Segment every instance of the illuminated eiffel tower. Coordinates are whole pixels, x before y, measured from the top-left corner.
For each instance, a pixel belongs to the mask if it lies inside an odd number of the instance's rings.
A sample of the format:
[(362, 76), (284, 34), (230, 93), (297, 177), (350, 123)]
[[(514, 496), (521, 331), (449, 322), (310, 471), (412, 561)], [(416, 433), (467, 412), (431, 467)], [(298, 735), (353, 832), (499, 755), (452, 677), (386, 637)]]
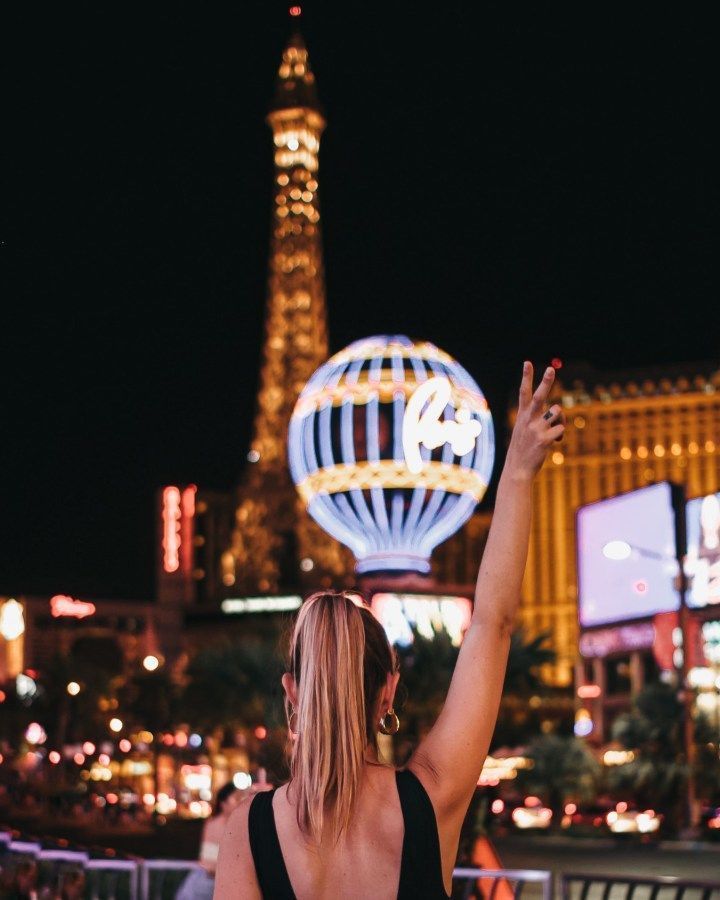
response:
[(229, 593), (275, 593), (307, 585), (324, 586), (341, 584), (353, 569), (349, 552), (318, 527), (303, 508), (289, 475), (286, 451), (288, 425), (296, 400), (307, 380), (328, 355), (325, 292), (318, 194), (318, 155), (320, 138), (326, 124), (318, 102), (315, 83), (302, 37), (294, 35), (285, 48), (277, 77), (275, 98), (266, 121), (273, 130), (275, 177), (265, 334), (258, 400), (247, 469), (239, 489), (232, 540), (221, 561), (223, 583)]

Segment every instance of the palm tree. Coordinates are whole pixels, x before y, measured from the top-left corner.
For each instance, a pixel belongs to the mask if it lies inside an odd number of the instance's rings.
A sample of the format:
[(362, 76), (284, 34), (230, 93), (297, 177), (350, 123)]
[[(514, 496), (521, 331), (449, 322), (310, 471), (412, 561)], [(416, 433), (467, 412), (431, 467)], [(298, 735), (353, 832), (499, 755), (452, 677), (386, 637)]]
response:
[(283, 723), (284, 715), (282, 707), (280, 679), (283, 669), (272, 641), (248, 640), (241, 642), (215, 645), (199, 652), (189, 663), (186, 670), (186, 684), (182, 697), (181, 705), (185, 715), (193, 726), (202, 729), (249, 727), (263, 723), (269, 727)]
[[(444, 630), (436, 632), (432, 638), (427, 638), (413, 628), (413, 642), (406, 647), (397, 647), (401, 670), (401, 677), (396, 705), (402, 718), (402, 732), (405, 737), (405, 745), (397, 754), (400, 761), (408, 755), (423, 735), (432, 725), (442, 709), (456, 663), (459, 650)], [(526, 695), (542, 689), (543, 684), (538, 671), (541, 666), (555, 659), (554, 651), (544, 646), (549, 634), (544, 633), (527, 641), (521, 629), (512, 633), (504, 693)]]
[(523, 629), (518, 629), (512, 633), (503, 693), (526, 695), (542, 690), (544, 686), (538, 670), (542, 666), (555, 661), (556, 654), (551, 648), (544, 646), (550, 637), (550, 632), (543, 632), (526, 641)]
[(619, 716), (613, 725), (612, 737), (625, 748), (635, 752), (635, 758), (629, 763), (610, 769), (607, 777), (609, 790), (625, 799), (631, 798), (641, 807), (650, 807), (663, 811), (671, 827), (677, 822), (689, 771), (682, 750), (682, 727), (683, 707), (677, 697), (675, 688), (659, 682), (646, 686), (635, 698), (632, 710)]
[(566, 800), (588, 802), (596, 796), (601, 769), (598, 763), (583, 742), (573, 737), (553, 734), (539, 736), (531, 742), (525, 754), (532, 760), (532, 767), (518, 772), (518, 782), (524, 789), (541, 798), (552, 811), (553, 828), (560, 828)]

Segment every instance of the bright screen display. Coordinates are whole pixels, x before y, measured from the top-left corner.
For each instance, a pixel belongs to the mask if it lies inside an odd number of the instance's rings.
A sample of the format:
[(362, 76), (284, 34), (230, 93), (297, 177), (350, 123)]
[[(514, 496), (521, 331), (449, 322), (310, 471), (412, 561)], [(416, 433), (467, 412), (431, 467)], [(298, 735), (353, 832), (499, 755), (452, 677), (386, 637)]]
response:
[(679, 576), (675, 543), (675, 523), (670, 484), (663, 482), (582, 507), (577, 511), (578, 601), (580, 624), (586, 628), (673, 611), (679, 608)]
[(372, 611), (383, 626), (390, 643), (408, 647), (413, 641), (413, 628), (424, 637), (432, 639), (437, 632), (446, 631), (455, 646), (459, 646), (465, 631), (470, 623), (472, 612), (472, 604), (467, 598), (454, 596), (426, 595), (399, 593), (375, 593), (372, 598)]
[(687, 589), (686, 598), (688, 607), (698, 608), (713, 604), (720, 604), (720, 492), (688, 501), (686, 505), (686, 518), (687, 552), (685, 563), (685, 570), (687, 577)]

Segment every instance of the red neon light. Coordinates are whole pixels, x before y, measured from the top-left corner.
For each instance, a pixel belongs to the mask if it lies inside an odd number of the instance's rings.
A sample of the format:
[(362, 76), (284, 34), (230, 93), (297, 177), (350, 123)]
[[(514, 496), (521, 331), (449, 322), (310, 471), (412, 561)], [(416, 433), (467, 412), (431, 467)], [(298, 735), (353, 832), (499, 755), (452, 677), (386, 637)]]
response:
[(195, 515), (195, 497), (197, 490), (196, 485), (190, 485), (182, 491), (182, 513), (184, 517), (191, 518)]
[(163, 508), (162, 512), (163, 530), (163, 536), (162, 545), (164, 553), (163, 562), (165, 571), (169, 573), (175, 572), (179, 567), (179, 552), (181, 541), (180, 535), (181, 513), (181, 495), (178, 487), (170, 486), (163, 490)]
[(65, 595), (55, 595), (50, 600), (51, 613), (53, 617), (72, 617), (80, 619), (94, 614), (97, 608), (93, 603), (76, 600), (69, 596)]

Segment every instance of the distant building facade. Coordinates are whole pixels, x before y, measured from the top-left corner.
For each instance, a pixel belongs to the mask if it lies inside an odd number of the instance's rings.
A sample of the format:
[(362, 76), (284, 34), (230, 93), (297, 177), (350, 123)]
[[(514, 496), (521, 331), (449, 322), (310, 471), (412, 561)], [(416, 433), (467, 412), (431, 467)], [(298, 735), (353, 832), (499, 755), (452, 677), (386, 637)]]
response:
[(534, 485), (533, 518), (527, 568), (523, 584), (520, 620), (529, 634), (548, 631), (558, 660), (545, 674), (555, 685), (571, 685), (578, 654), (577, 584), (575, 540), (575, 514), (579, 506), (658, 481), (669, 480), (684, 485), (689, 498), (717, 492), (720, 481), (720, 362), (669, 367), (657, 372), (600, 372), (588, 368), (560, 369), (551, 399), (562, 404), (568, 423), (563, 444), (551, 453)]

